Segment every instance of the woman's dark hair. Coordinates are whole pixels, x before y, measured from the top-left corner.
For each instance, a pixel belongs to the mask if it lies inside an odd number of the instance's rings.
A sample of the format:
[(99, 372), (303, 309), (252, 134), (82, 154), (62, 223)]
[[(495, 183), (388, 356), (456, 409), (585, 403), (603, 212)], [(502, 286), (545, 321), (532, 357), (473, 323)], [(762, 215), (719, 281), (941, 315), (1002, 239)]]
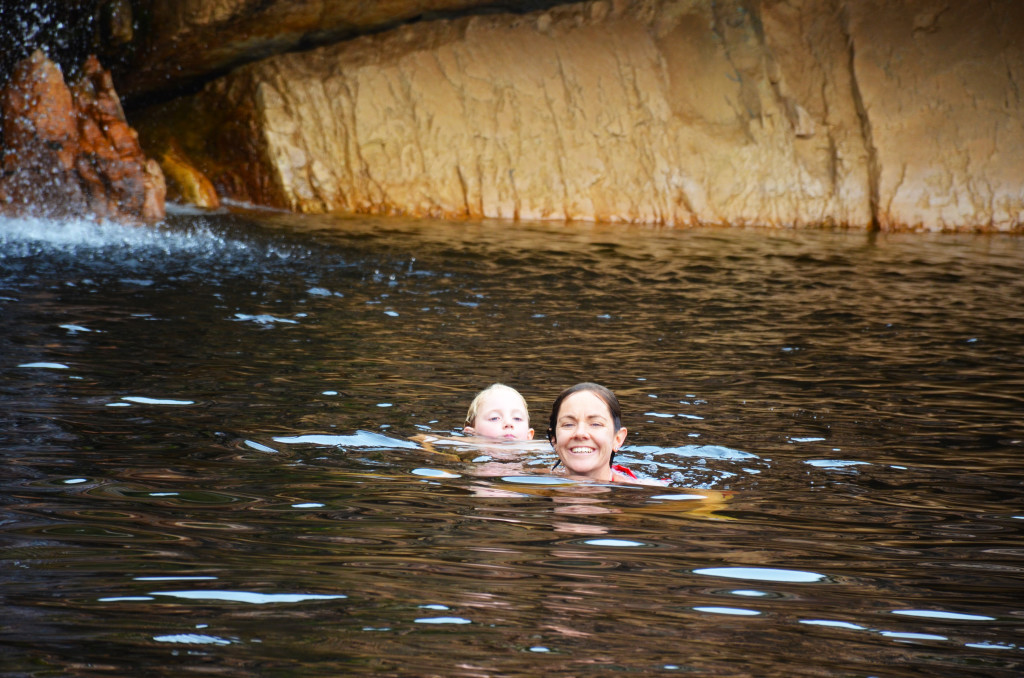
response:
[[(567, 388), (560, 393), (555, 400), (549, 417), (547, 437), (550, 443), (554, 445), (558, 415), (563, 401), (569, 396), (582, 391), (589, 391), (595, 394), (608, 406), (616, 431), (622, 428), (621, 417), (621, 407), (617, 398), (611, 390), (599, 384), (591, 382), (583, 382)], [(614, 458), (614, 451), (612, 457), (611, 462)]]

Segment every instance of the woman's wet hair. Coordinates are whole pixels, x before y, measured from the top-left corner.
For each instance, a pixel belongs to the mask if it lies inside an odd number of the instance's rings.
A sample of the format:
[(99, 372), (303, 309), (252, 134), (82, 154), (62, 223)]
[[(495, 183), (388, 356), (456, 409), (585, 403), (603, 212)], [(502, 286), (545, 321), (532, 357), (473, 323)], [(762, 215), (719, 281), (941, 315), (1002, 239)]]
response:
[[(547, 435), (550, 443), (554, 446), (557, 421), (562, 402), (568, 397), (578, 392), (587, 391), (591, 392), (598, 396), (608, 407), (613, 420), (615, 432), (622, 428), (621, 417), (621, 407), (617, 398), (611, 390), (599, 384), (591, 382), (583, 382), (567, 388), (560, 393), (553, 403), (549, 418)], [(612, 457), (610, 461), (614, 461), (614, 451)], [(554, 468), (559, 465), (556, 463)]]

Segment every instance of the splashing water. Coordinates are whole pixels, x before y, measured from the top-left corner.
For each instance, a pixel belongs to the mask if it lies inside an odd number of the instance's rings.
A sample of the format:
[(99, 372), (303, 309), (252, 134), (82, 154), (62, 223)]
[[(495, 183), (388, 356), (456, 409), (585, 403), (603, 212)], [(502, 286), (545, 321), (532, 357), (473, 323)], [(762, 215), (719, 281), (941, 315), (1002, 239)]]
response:
[(66, 272), (125, 274), (129, 268), (150, 274), (215, 276), (244, 274), (257, 270), (287, 266), (294, 261), (311, 255), (309, 249), (237, 233), (231, 234), (202, 217), (193, 217), (186, 214), (170, 217), (166, 222), (156, 225), (133, 225), (97, 219), (55, 219), (32, 217), (0, 217), (0, 261), (15, 270), (38, 273), (53, 263)]

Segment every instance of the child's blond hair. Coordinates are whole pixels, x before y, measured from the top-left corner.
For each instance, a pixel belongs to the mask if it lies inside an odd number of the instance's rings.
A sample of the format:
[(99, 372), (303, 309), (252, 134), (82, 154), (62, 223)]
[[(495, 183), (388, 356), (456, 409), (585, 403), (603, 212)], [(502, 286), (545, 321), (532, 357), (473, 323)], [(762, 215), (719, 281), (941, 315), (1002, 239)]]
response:
[(482, 402), (491, 394), (500, 391), (508, 392), (515, 395), (522, 402), (524, 413), (529, 424), (529, 417), (528, 408), (525, 400), (521, 394), (515, 389), (501, 383), (495, 383), (479, 392), (474, 398), (469, 407), (466, 417), (465, 426), (474, 426), (476, 417), (479, 413), (479, 409)]

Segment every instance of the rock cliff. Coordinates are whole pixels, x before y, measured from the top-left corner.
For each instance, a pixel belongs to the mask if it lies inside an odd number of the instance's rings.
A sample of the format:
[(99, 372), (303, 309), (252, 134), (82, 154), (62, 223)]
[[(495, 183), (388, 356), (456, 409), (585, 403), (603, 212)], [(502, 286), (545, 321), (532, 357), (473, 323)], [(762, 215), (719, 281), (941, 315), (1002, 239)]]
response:
[(222, 196), (304, 212), (338, 211), (420, 215), (686, 224), (837, 225), (891, 229), (1020, 230), (1024, 224), (1024, 122), (1020, 85), (1024, 78), (1024, 4), (1008, 2), (789, 0), (703, 2), (696, 0), (597, 0), (519, 15), (498, 13), (417, 23), (303, 52), (282, 54), (236, 69), (192, 96), (146, 112), (141, 127), (156, 146), (173, 136), (190, 162), (207, 173)]
[(158, 163), (144, 156), (136, 133), (127, 123), (109, 74), (92, 58), (85, 63), (80, 77), (68, 87), (59, 68), (38, 50), (18, 64), (0, 94), (0, 213), (51, 216), (96, 216), (128, 220), (158, 220), (164, 217), (164, 179)]
[[(689, 224), (800, 226), (834, 225), (892, 230), (1024, 231), (1024, 101), (1024, 4), (1016, 0), (633, 0), (380, 0), (17, 0), (0, 12), (0, 37), (22, 37), (0, 55), (0, 81), (15, 61), (40, 46), (74, 73), (91, 69), (72, 99), (73, 117), (64, 120), (55, 76), (20, 80), (42, 117), (26, 118), (7, 82), (0, 195), (7, 205), (55, 202), (43, 177), (62, 173), (69, 203), (102, 213), (153, 214), (162, 183), (125, 123), (110, 79), (97, 64), (81, 69), (85, 54), (94, 47), (109, 65), (148, 153), (159, 158), (174, 198), (213, 208), (223, 198), (301, 211)], [(47, 133), (32, 147), (22, 117)], [(143, 201), (118, 192), (144, 185)], [(125, 154), (142, 159), (129, 171)]]

